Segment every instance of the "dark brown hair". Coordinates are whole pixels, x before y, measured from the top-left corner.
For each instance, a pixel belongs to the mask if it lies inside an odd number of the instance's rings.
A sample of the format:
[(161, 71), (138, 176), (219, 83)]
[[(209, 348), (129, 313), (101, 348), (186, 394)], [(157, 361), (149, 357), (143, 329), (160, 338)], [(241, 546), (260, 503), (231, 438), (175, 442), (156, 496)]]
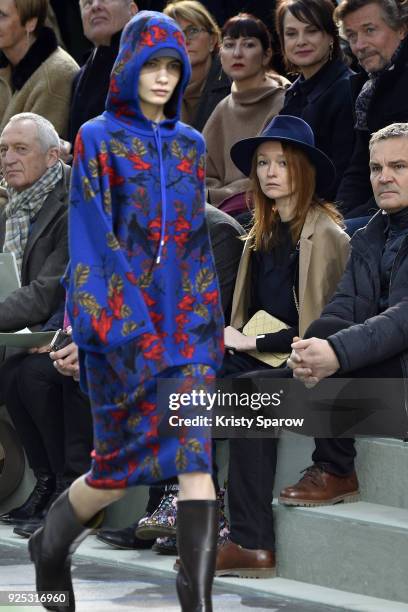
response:
[[(271, 37), (267, 27), (262, 20), (249, 13), (239, 13), (239, 14), (228, 19), (222, 28), (221, 33), (222, 40), (226, 37), (230, 37), (234, 39), (241, 37), (253, 37), (259, 40), (265, 53), (272, 49), (271, 44)], [(271, 61), (269, 65), (267, 68), (271, 67)]]
[[(287, 10), (297, 19), (303, 23), (314, 25), (319, 30), (325, 32), (333, 38), (333, 44), (332, 57), (336, 59), (343, 57), (340, 45), (340, 41), (337, 27), (333, 17), (334, 7), (332, 0), (279, 0), (277, 6), (275, 14), (275, 25), (278, 35), (283, 56), (285, 57), (284, 26), (284, 21)], [(287, 69), (292, 71), (296, 68), (285, 59)]]

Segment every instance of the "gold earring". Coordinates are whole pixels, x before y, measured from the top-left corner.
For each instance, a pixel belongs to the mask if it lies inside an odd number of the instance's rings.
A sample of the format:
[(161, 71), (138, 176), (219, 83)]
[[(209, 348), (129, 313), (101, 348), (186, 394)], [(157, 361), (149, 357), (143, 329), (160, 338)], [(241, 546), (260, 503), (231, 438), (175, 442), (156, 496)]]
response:
[(332, 41), (329, 46), (329, 60), (330, 62), (333, 58), (333, 54), (334, 44)]

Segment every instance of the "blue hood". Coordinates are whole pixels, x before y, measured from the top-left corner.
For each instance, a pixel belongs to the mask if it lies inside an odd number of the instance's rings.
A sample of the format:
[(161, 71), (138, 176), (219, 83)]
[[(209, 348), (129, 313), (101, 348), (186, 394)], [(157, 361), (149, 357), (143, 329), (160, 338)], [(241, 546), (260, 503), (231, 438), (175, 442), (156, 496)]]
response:
[[(137, 359), (131, 367), (138, 380), (147, 380), (168, 368), (201, 363), (217, 370), (222, 360), (223, 323), (217, 280), (204, 216), (205, 188), (205, 145), (202, 134), (178, 120), (183, 92), (190, 77), (190, 67), (183, 36), (175, 22), (160, 13), (143, 12), (131, 20), (123, 32), (118, 59), (113, 70), (107, 107), (103, 114), (82, 125), (76, 140), (72, 178), (69, 222), (71, 265), (67, 303), (75, 341), (83, 351), (109, 353), (132, 341)], [(149, 120), (142, 114), (138, 101), (138, 81), (141, 68), (153, 52), (171, 47), (182, 58), (183, 70), (179, 85), (169, 103), (167, 118), (157, 124)]]
[(184, 35), (175, 21), (162, 13), (150, 11), (142, 11), (132, 18), (124, 28), (121, 38), (118, 56), (112, 71), (109, 91), (106, 103), (106, 111), (113, 114), (117, 120), (121, 120), (128, 124), (130, 120), (139, 127), (150, 126), (152, 122), (145, 117), (140, 108), (138, 97), (138, 83), (141, 68), (151, 55), (159, 49), (170, 48), (177, 50), (182, 62), (182, 73), (181, 78), (171, 98), (164, 108), (166, 119), (160, 124), (170, 128), (180, 119), (182, 98), (191, 76), (190, 61), (186, 50)]

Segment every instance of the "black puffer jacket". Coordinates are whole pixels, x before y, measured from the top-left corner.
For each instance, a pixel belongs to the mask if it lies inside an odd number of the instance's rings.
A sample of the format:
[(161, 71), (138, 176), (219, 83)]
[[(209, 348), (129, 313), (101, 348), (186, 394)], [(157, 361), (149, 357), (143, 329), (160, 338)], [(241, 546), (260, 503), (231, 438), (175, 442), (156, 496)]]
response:
[(381, 280), (380, 275), (381, 257), (386, 238), (387, 216), (380, 211), (370, 221), (366, 227), (356, 232), (351, 241), (351, 254), (344, 274), (333, 298), (323, 311), (322, 316), (334, 316), (357, 324), (338, 332), (328, 338), (337, 354), (343, 372), (353, 371), (361, 367), (379, 363), (400, 353), (404, 377), (408, 377), (408, 236), (405, 237), (395, 258), (389, 286), (389, 307), (380, 314)]

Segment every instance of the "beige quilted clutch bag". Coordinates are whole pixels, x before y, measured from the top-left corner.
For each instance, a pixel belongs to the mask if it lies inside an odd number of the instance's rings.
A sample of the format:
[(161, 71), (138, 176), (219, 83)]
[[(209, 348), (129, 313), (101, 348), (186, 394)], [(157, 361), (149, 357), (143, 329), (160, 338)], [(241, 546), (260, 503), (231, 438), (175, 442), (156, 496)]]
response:
[[(256, 336), (268, 333), (275, 333), (289, 328), (289, 326), (275, 317), (263, 310), (258, 310), (251, 318), (243, 328), (242, 333), (248, 336)], [(247, 353), (256, 358), (256, 359), (273, 367), (278, 367), (284, 363), (288, 358), (290, 353), (271, 353), (261, 352), (254, 350)]]

